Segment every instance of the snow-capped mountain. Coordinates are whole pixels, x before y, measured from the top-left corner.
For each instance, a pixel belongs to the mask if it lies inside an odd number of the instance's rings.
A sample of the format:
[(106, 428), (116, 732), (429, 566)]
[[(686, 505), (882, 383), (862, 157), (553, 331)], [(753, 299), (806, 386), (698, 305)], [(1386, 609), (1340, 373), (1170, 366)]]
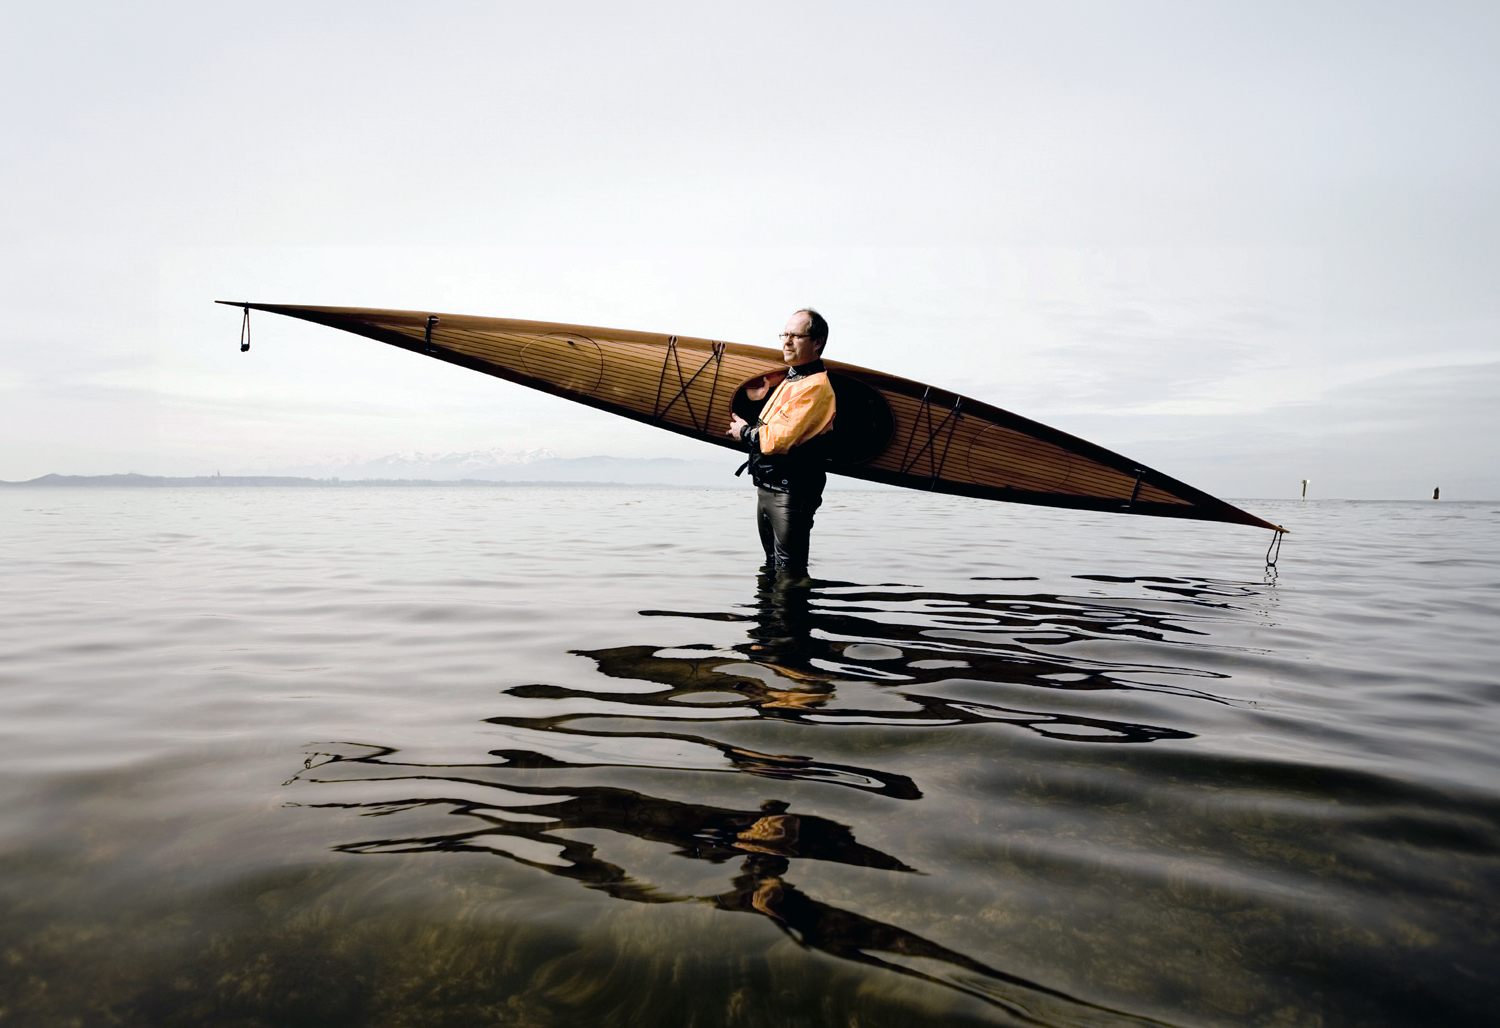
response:
[(546, 449), (515, 451), (496, 448), (470, 451), (393, 453), (371, 459), (360, 456), (327, 456), (311, 457), (289, 464), (253, 468), (254, 473), (320, 478), (363, 479), (419, 479), (445, 481), (469, 478), (484, 479), (513, 477), (508, 473), (539, 461), (555, 459), (555, 453)]

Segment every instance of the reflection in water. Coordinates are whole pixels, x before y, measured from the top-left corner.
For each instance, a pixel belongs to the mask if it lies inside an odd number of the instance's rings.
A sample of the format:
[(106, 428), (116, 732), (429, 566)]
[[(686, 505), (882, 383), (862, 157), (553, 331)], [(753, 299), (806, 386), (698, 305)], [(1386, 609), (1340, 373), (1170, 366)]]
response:
[[(785, 857), (754, 856), (746, 858), (730, 890), (709, 899), (721, 910), (759, 914), (769, 918), (801, 946), (825, 952), (844, 959), (900, 973), (961, 991), (1031, 1023), (1046, 1023), (1034, 1016), (1033, 1008), (1039, 1000), (1060, 1001), (1066, 1007), (1076, 1007), (1112, 1015), (1128, 1023), (1153, 1024), (1162, 1023), (1087, 1002), (986, 965), (895, 926), (816, 901), (785, 880), (790, 864)], [(925, 960), (950, 966), (931, 973), (894, 961), (901, 958)]]
[[(442, 766), (403, 764), (391, 759), (391, 751), (358, 752), (352, 746), (349, 753), (317, 753), (299, 779), (318, 782), (441, 780), (463, 788), (492, 788), (476, 798), (422, 797), (359, 803), (321, 803), (314, 806), (359, 809), (377, 815), (422, 808), (460, 815), (483, 822), (482, 827), (430, 836), (384, 839), (339, 845), (343, 852), (486, 851), (504, 855), (624, 898), (655, 902), (675, 902), (689, 897), (669, 895), (642, 884), (624, 870), (599, 859), (594, 845), (571, 841), (554, 833), (569, 829), (602, 829), (673, 847), (675, 855), (718, 863), (756, 851), (898, 872), (914, 871), (896, 858), (856, 842), (848, 828), (818, 816), (788, 814), (785, 802), (767, 801), (756, 811), (734, 810), (645, 796), (626, 789), (602, 787), (540, 787), (509, 783), (502, 786), (476, 779), (442, 774)], [(328, 777), (330, 764), (341, 774), (353, 774), (347, 763), (379, 768), (381, 777)], [(516, 847), (517, 839), (539, 845)]]
[[(1207, 634), (1191, 625), (1232, 609), (1229, 599), (1251, 595), (1245, 587), (1147, 578), (1134, 580), (1173, 597), (1170, 613), (1152, 610), (1142, 604), (1071, 597), (1005, 594), (960, 596), (901, 588), (829, 583), (817, 590), (822, 605), (813, 609), (811, 584), (769, 581), (762, 577), (754, 614), (642, 611), (647, 615), (748, 621), (750, 642), (734, 648), (756, 659), (772, 663), (812, 665), (805, 672), (816, 675), (819, 664), (858, 676), (897, 681), (936, 681), (953, 675), (930, 660), (907, 661), (898, 673), (841, 660), (848, 645), (864, 640), (900, 647), (896, 652), (865, 656), (879, 662), (921, 651), (919, 657), (962, 657), (963, 663), (945, 665), (972, 669), (965, 677), (1073, 689), (1149, 688), (1207, 696), (1189, 689), (1142, 685), (1129, 677), (1138, 673), (1187, 677), (1221, 677), (1195, 668), (1097, 662), (1043, 650), (1087, 640), (1130, 638), (1158, 643), (1180, 641)], [(1105, 576), (1078, 576), (1093, 581), (1106, 581)]]
[[(695, 1025), (699, 1028), (892, 1028), (1034, 1022), (1082, 1028), (1126, 1020), (1084, 1002), (1187, 1025), (1493, 1025), (1500, 986), (1500, 798), (1496, 514), (1492, 506), (1303, 504), (1278, 585), (1262, 585), (1259, 545), (1198, 526), (1028, 510), (895, 490), (879, 498), (880, 515), (821, 528), (851, 580), (768, 592), (714, 534), (743, 496), (539, 488), (535, 490), (101, 490), (0, 490), (8, 617), (0, 619), (0, 825), (0, 1023), (201, 1028)], [(1001, 557), (1029, 562), (1044, 579), (954, 579)], [(335, 740), (286, 788), (308, 741)]]
[[(1032, 1023), (1038, 1003), (1091, 1010), (1126, 1023), (1162, 1023), (1098, 1005), (994, 968), (903, 929), (806, 896), (788, 877), (792, 859), (824, 861), (900, 873), (914, 871), (895, 857), (857, 842), (847, 827), (818, 816), (792, 813), (784, 801), (768, 800), (756, 811), (733, 810), (656, 798), (621, 789), (533, 787), (511, 783), (494, 790), (507, 798), (409, 798), (360, 803), (319, 802), (312, 807), (353, 809), (375, 817), (424, 807), (479, 820), (484, 826), (444, 834), (363, 840), (334, 847), (344, 853), (488, 852), (575, 881), (619, 899), (652, 904), (698, 901), (726, 911), (763, 915), (802, 947), (954, 989)], [(583, 829), (603, 829), (674, 847), (674, 855), (715, 863), (743, 859), (727, 890), (709, 895), (675, 895), (641, 881), (619, 866), (598, 857), (596, 846), (555, 833)], [(326, 784), (360, 781), (443, 780), (466, 790), (489, 786), (485, 781), (441, 774), (443, 767), (399, 764), (388, 750), (360, 753), (352, 746), (349, 753), (323, 752), (310, 758), (301, 780)], [(377, 778), (329, 778), (330, 765), (372, 765), (385, 773)], [(948, 966), (924, 971), (901, 960), (925, 961)]]
[[(343, 842), (336, 850), (353, 854), (462, 852), (495, 854), (623, 900), (654, 904), (692, 902), (767, 918), (800, 946), (951, 988), (1029, 1021), (1070, 1020), (1061, 1010), (1130, 1023), (1142, 1020), (1006, 972), (901, 928), (811, 897), (791, 881), (795, 861), (817, 861), (904, 875), (917, 872), (899, 856), (859, 842), (852, 828), (775, 798), (750, 809), (676, 800), (612, 785), (539, 785), (537, 771), (615, 767), (656, 771), (738, 773), (810, 786), (837, 785), (904, 802), (922, 799), (921, 785), (906, 774), (809, 756), (766, 753), (715, 736), (714, 726), (758, 721), (865, 733), (987, 724), (1010, 726), (1069, 743), (1135, 743), (1192, 738), (1182, 729), (933, 695), (923, 689), (945, 682), (1069, 690), (1146, 690), (1215, 698), (1171, 682), (1214, 675), (1200, 670), (1110, 662), (1058, 651), (1061, 643), (1128, 636), (1160, 642), (1198, 633), (1191, 621), (1212, 618), (1240, 593), (1238, 589), (1166, 579), (1154, 584), (1174, 597), (1170, 614), (1122, 602), (1028, 595), (950, 595), (886, 587), (761, 578), (752, 605), (732, 612), (643, 614), (744, 624), (746, 638), (728, 648), (700, 642), (669, 648), (636, 644), (583, 652), (606, 678), (631, 682), (631, 691), (593, 691), (541, 683), (508, 689), (500, 713), (484, 720), (508, 742), (476, 762), (407, 763), (390, 747), (346, 743), (321, 749), (293, 781), (379, 784), (390, 793), (378, 799), (307, 804), (380, 816), (411, 812), (460, 816), (462, 829)], [(740, 861), (726, 891), (702, 894), (663, 889), (574, 834), (591, 830), (670, 847), (673, 855), (712, 864)], [(621, 721), (693, 723), (695, 731), (643, 731), (622, 726)]]

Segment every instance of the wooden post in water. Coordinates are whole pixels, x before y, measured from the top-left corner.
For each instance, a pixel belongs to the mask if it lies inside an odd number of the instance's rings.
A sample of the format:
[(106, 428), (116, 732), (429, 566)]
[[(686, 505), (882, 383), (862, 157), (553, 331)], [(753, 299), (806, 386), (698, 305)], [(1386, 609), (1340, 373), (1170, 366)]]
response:
[(1435, 487), (1433, 491), (1432, 500), (1438, 500), (1440, 495), (1439, 487)]
[(1310, 480), (1306, 479), (1301, 480), (1302, 489), (1301, 498), (1305, 501), (1308, 485)]

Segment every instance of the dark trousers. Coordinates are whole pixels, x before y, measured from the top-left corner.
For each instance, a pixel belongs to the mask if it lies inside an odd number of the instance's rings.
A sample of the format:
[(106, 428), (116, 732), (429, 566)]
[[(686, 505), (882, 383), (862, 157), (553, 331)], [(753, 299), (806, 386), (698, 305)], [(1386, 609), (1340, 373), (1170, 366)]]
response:
[(814, 514), (822, 502), (821, 490), (801, 490), (789, 493), (780, 493), (761, 488), (757, 490), (757, 523), (766, 558), (766, 566), (777, 571), (805, 573), (807, 569), (810, 538)]

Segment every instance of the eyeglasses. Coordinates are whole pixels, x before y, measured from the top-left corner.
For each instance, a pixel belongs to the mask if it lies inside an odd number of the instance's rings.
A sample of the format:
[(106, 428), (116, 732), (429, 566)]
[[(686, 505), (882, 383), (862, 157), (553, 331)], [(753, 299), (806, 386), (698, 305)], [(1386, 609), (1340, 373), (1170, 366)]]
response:
[(784, 332), (779, 334), (779, 337), (783, 343), (788, 343), (795, 339), (811, 338), (810, 333), (794, 333)]

